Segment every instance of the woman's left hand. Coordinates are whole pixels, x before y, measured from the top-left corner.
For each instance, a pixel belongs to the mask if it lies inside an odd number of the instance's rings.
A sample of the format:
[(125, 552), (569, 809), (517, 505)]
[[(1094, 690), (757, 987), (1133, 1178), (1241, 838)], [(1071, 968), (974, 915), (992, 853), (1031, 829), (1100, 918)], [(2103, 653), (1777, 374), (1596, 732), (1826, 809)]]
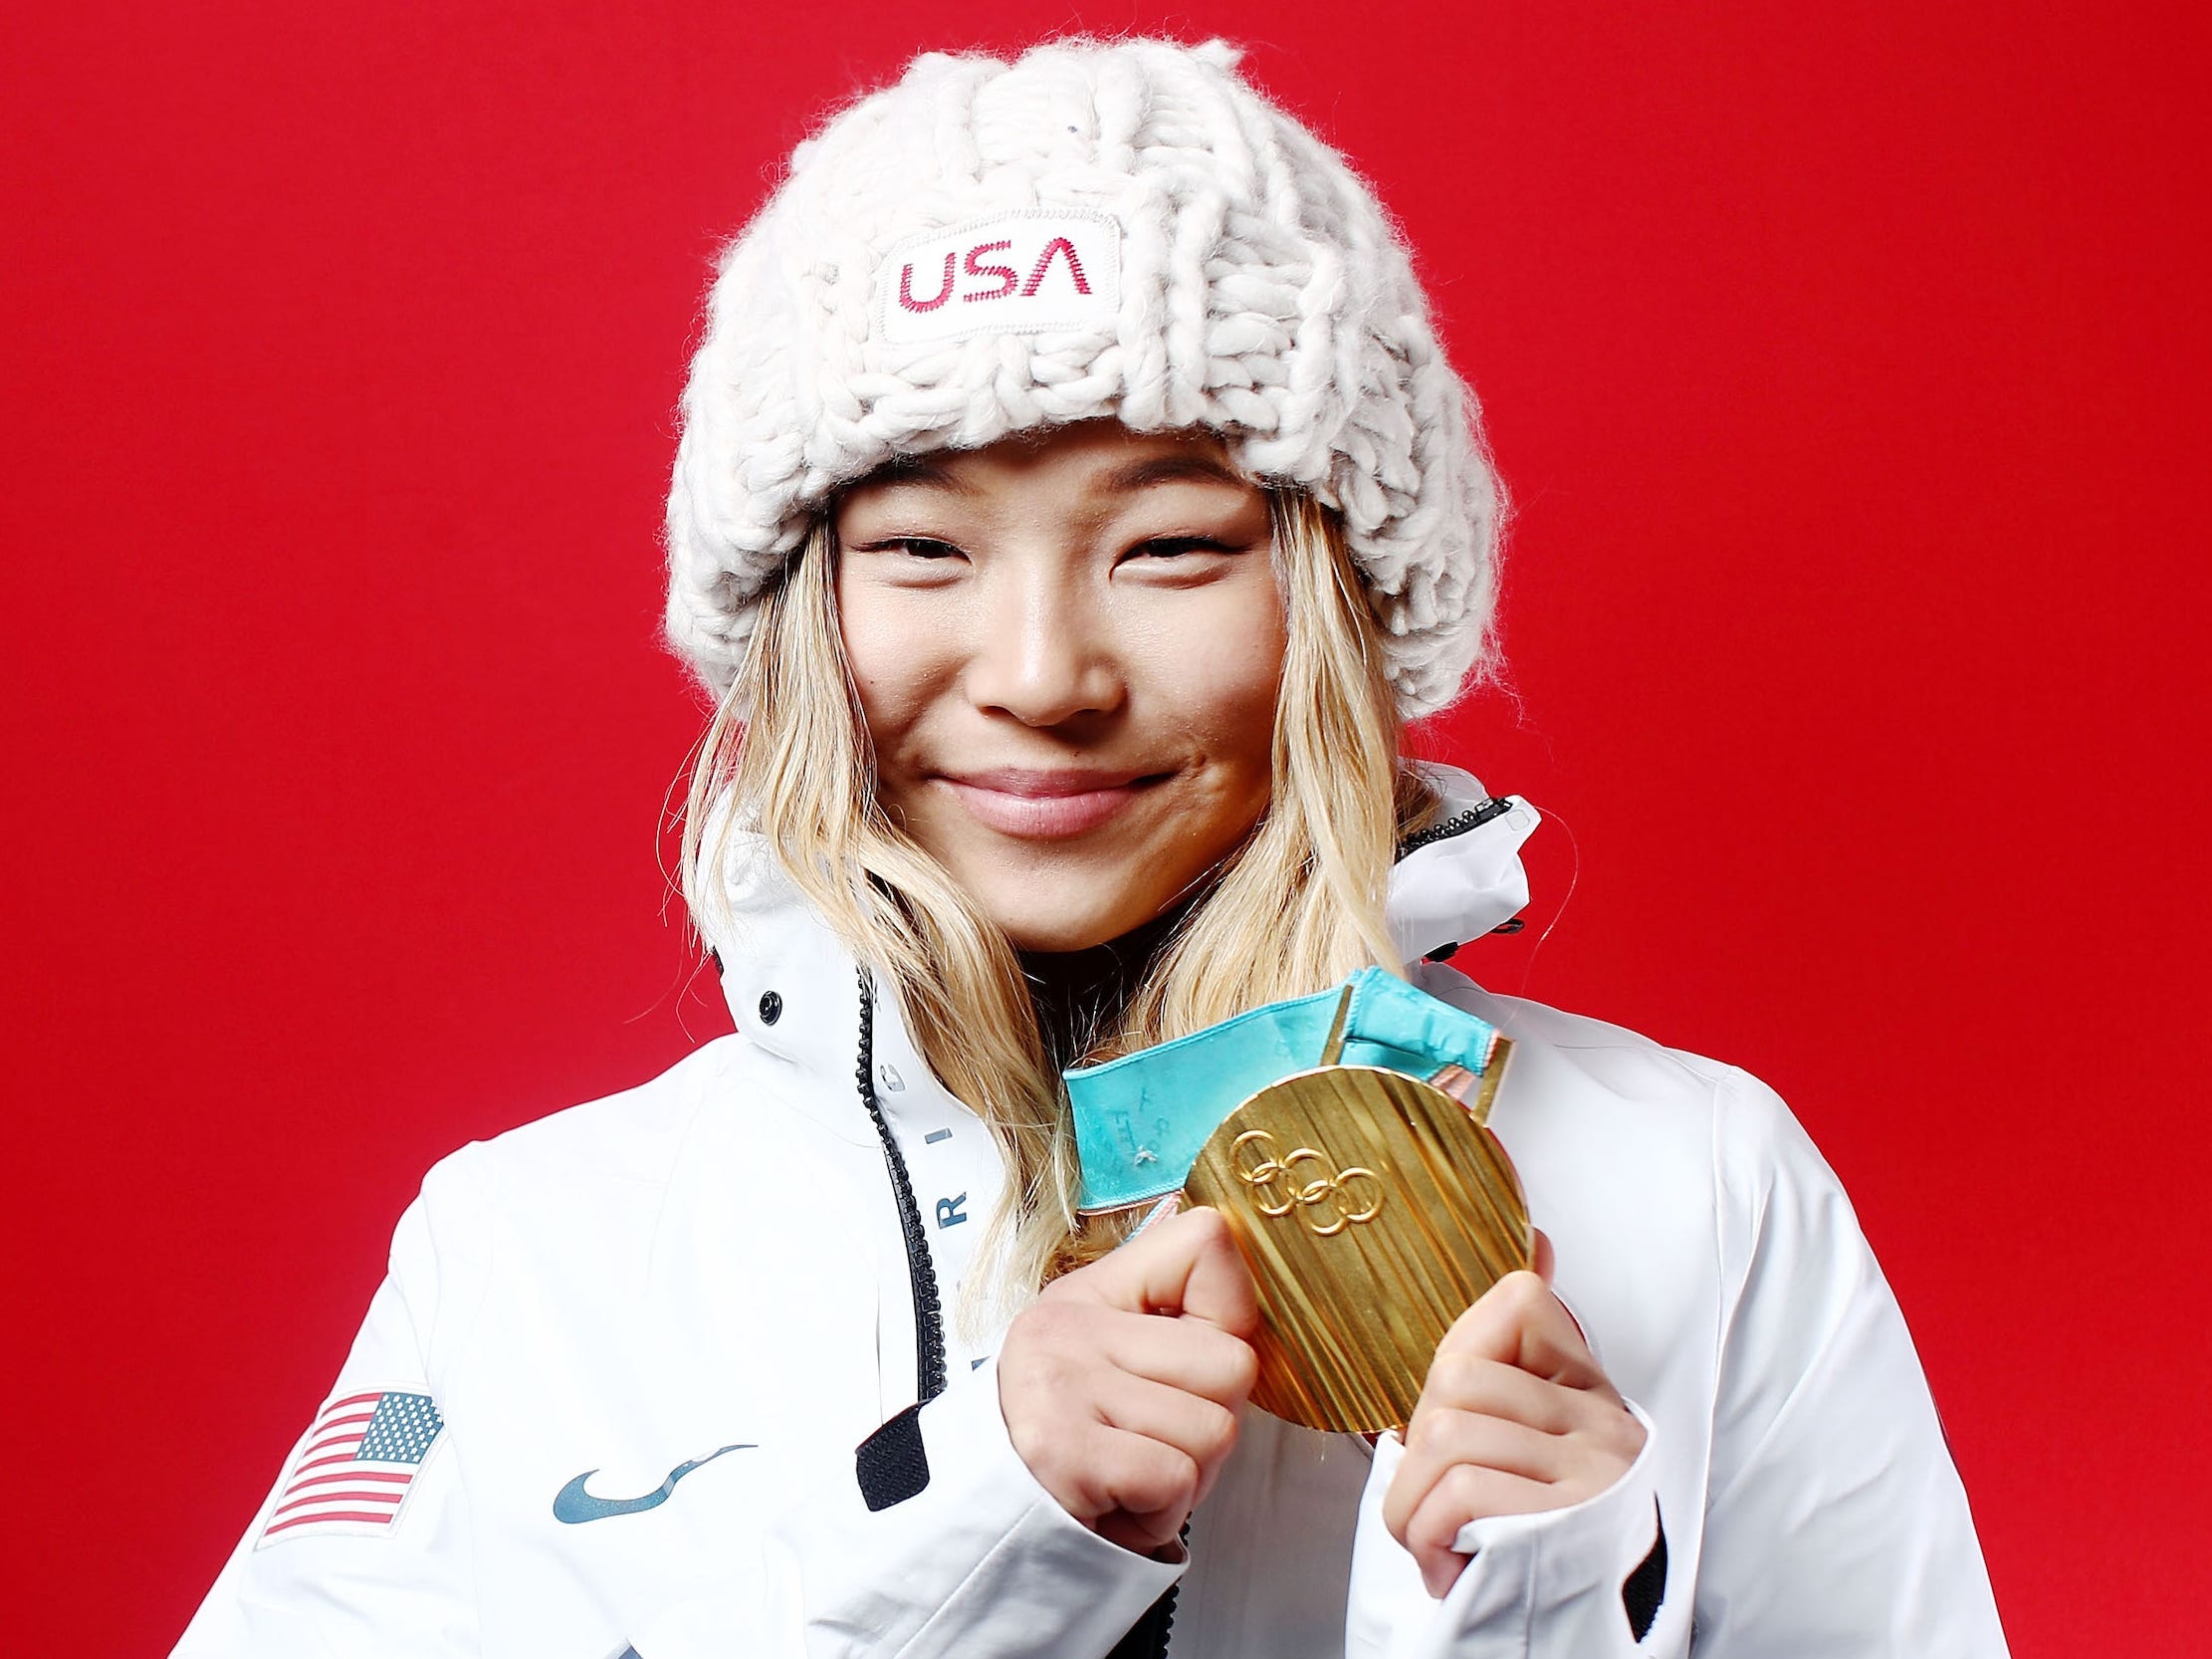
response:
[[(1405, 1439), (1407, 1450), (1386, 1495), (1383, 1512), (1388, 1531), (1415, 1555), (1430, 1594), (1442, 1598), (1468, 1560), (1451, 1547), (1460, 1529), (1471, 1520), (1565, 1508), (1607, 1490), (1634, 1464), (1647, 1433), (1602, 1371), (1572, 1317), (1537, 1272), (1508, 1274), (1460, 1316), (1438, 1345)], [(1539, 1265), (1548, 1263), (1549, 1245), (1539, 1237)]]

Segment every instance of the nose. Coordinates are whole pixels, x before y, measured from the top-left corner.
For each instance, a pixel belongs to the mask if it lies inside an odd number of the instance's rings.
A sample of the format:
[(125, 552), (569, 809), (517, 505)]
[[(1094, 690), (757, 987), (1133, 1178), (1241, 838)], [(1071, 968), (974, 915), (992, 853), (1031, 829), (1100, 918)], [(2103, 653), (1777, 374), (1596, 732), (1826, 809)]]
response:
[(1051, 727), (1118, 708), (1127, 690), (1107, 608), (1078, 572), (1051, 560), (1006, 560), (993, 573), (967, 677), (968, 695), (980, 709), (1004, 714), (1030, 727)]

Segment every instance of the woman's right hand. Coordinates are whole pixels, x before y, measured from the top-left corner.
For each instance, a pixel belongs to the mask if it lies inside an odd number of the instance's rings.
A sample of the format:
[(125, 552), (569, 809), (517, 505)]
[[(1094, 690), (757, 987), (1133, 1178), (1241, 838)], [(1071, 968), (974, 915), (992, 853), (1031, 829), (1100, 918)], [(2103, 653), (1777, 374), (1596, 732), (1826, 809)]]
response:
[(1077, 1520), (1126, 1548), (1150, 1554), (1173, 1544), (1192, 1510), (1206, 1496), (1235, 1441), (1236, 1413), (1256, 1379), (1257, 1304), (1251, 1278), (1220, 1215), (1197, 1208), (1157, 1222), (1105, 1258), (1054, 1281), (1009, 1326), (996, 1363), (1000, 1404), (1015, 1450), (1041, 1485)]

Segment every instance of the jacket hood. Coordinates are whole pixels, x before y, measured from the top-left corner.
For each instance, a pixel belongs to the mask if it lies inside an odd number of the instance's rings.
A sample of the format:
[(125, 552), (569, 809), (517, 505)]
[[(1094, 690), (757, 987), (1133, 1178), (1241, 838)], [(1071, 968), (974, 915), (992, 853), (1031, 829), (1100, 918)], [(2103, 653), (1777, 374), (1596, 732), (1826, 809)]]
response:
[(1529, 887), (1518, 851), (1540, 822), (1538, 811), (1516, 796), (1491, 797), (1470, 773), (1436, 763), (1415, 763), (1442, 798), (1443, 808), (1435, 826), (1408, 844), (1392, 870), (1386, 912), (1402, 961), (1409, 963), (1478, 938), (1510, 919), (1529, 902)]

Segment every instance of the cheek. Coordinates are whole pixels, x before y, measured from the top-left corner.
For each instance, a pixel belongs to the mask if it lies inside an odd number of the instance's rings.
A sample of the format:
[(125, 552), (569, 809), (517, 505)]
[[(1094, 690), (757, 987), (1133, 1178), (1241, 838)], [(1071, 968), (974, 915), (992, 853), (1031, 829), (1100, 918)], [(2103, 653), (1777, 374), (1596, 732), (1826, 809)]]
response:
[(1145, 678), (1155, 708), (1185, 727), (1217, 766), (1234, 771), (1240, 780), (1255, 770), (1263, 784), (1271, 769), (1274, 717), (1288, 635), (1271, 576), (1253, 590), (1207, 596), (1218, 602), (1183, 607), (1174, 619), (1148, 631), (1144, 652)]
[(931, 641), (944, 639), (945, 632), (915, 614), (917, 595), (839, 579), (838, 623), (844, 651), (881, 769), (896, 756), (902, 740), (921, 719), (947, 670), (930, 648)]

